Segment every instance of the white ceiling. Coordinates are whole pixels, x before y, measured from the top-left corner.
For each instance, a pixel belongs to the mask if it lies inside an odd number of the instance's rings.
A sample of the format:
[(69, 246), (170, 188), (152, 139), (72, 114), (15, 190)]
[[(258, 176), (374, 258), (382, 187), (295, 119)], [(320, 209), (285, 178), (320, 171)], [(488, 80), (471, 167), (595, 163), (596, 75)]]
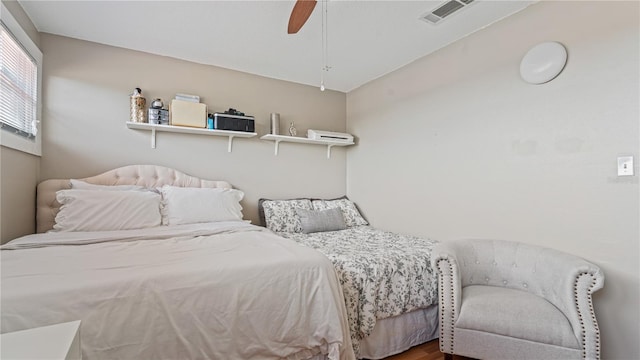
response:
[[(311, 85), (319, 86), (322, 64), (322, 5), (319, 1), (310, 18), (298, 34), (287, 35), (287, 23), (294, 1), (66, 1), (43, 1), (21, 0), (20, 3), (39, 31), (232, 69), (273, 78)], [(535, 1), (500, 1), (478, 0), (435, 26), (418, 19), (445, 1), (365, 1), (328, 0), (328, 51), (330, 70), (325, 76), (325, 85), (329, 89), (347, 92), (413, 61), (492, 23), (523, 9)]]

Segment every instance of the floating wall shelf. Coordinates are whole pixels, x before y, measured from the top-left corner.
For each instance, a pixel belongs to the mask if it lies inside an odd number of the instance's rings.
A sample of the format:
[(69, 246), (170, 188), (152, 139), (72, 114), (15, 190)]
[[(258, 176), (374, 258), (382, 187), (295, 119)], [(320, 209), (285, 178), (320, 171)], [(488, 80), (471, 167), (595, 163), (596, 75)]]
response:
[(289, 142), (310, 144), (321, 145), (327, 145), (327, 158), (329, 159), (331, 156), (331, 148), (334, 146), (347, 146), (354, 145), (354, 142), (347, 142), (349, 143), (333, 141), (325, 140), (315, 140), (302, 137), (298, 137), (279, 135), (268, 134), (261, 137), (260, 139), (264, 140), (275, 141), (275, 154), (277, 157), (279, 150), (279, 146), (280, 142)]
[(234, 137), (247, 138), (258, 136), (256, 132), (252, 132), (230, 131), (226, 130), (216, 130), (200, 128), (183, 127), (167, 125), (159, 125), (146, 123), (126, 122), (128, 129), (133, 129), (151, 131), (151, 147), (155, 149), (156, 147), (156, 132), (166, 132), (183, 133), (199, 135), (218, 136), (223, 136), (228, 137), (228, 152), (232, 152), (232, 143)]

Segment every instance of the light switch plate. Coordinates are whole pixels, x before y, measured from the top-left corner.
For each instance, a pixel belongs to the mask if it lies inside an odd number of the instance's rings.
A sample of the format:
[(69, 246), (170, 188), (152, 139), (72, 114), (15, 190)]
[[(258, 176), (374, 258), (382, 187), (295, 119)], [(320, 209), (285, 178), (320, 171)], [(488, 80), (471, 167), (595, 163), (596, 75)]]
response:
[(634, 174), (633, 169), (633, 156), (621, 156), (623, 157), (618, 157), (618, 176), (631, 176)]

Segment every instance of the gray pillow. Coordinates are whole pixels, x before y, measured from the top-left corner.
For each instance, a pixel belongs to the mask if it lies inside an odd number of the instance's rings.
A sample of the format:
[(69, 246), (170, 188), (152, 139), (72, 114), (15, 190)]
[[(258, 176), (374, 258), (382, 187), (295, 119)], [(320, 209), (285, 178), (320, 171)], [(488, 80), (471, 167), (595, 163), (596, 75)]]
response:
[(347, 228), (346, 226), (342, 212), (340, 208), (334, 208), (323, 210), (307, 210), (298, 208), (296, 211), (301, 223), (303, 233), (307, 233), (342, 230)]

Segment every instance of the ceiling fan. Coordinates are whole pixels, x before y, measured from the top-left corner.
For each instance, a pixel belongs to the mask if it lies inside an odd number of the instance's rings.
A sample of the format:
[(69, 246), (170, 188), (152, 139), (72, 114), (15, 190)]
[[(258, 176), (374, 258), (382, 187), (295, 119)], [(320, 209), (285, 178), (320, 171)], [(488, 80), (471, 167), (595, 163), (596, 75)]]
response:
[(292, 10), (289, 21), (288, 26), (288, 34), (294, 34), (298, 32), (306, 22), (310, 16), (314, 9), (317, 3), (317, 0), (297, 0)]

